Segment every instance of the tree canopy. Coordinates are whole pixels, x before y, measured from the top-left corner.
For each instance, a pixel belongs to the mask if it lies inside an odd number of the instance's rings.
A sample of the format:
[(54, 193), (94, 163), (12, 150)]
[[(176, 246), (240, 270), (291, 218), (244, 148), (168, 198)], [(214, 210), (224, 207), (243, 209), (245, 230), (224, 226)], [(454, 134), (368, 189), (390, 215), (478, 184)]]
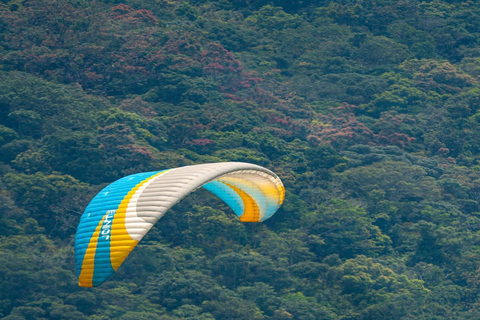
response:
[[(132, 0), (116, 1), (62, 0), (1, 0), (0, 5), (0, 319), (13, 320), (41, 319), (284, 320), (480, 319), (480, 311), (480, 69), (480, 7), (474, 1), (420, 0), (337, 1), (233, 0)], [(286, 199), (276, 216), (260, 225), (242, 224), (223, 203), (205, 190), (191, 194), (156, 224), (136, 250), (109, 281), (95, 289), (78, 288), (75, 273), (73, 242), (80, 215), (93, 197), (109, 183), (130, 174), (219, 161), (251, 162), (273, 170), (285, 183)]]

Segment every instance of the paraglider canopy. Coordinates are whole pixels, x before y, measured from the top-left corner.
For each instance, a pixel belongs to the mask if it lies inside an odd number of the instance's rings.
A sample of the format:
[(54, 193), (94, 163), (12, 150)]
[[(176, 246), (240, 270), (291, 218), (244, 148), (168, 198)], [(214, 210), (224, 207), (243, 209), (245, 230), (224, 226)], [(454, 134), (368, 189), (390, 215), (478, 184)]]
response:
[(159, 219), (173, 206), (190, 193), (201, 187), (210, 191), (224, 201), (243, 222), (261, 222), (272, 216), (283, 202), (285, 193), (281, 180), (270, 170), (254, 164), (235, 162), (225, 162), (187, 166), (160, 171), (134, 174), (120, 179), (107, 186), (94, 197), (82, 214), (75, 238), (75, 253), (77, 273), (79, 280), (79, 286), (88, 287), (98, 286), (114, 273), (142, 238)]

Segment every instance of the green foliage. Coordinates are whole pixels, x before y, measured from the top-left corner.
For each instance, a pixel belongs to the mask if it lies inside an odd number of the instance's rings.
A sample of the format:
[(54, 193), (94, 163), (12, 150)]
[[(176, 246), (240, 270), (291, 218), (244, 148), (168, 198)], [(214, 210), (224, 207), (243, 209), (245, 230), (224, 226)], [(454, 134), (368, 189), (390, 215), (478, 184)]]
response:
[[(90, 196), (91, 192), (86, 184), (81, 183), (70, 176), (64, 175), (46, 175), (39, 172), (32, 175), (8, 173), (3, 178), (5, 186), (13, 194), (13, 199), (30, 213), (31, 217), (35, 218), (41, 226), (45, 227), (50, 233), (61, 234), (71, 234), (75, 228), (74, 223), (76, 216), (82, 209), (78, 202)], [(51, 221), (55, 221), (54, 225)]]
[(362, 208), (352, 206), (347, 203), (340, 201), (334, 201), (327, 205), (322, 205), (317, 212), (313, 212), (304, 218), (303, 225), (308, 226), (309, 233), (319, 236), (324, 241), (311, 243), (314, 252), (319, 256), (324, 257), (331, 254), (337, 253), (346, 258), (350, 258), (360, 254), (367, 254), (371, 257), (387, 251), (391, 241), (388, 236), (382, 234), (379, 228), (373, 224), (373, 221)]
[(196, 271), (191, 271), (185, 270), (181, 272), (163, 272), (159, 275), (152, 278), (145, 285), (145, 292), (151, 302), (163, 304), (168, 309), (175, 309), (179, 307), (183, 304), (190, 304), (199, 305), (206, 301), (217, 299), (221, 290), (210, 277)]
[(274, 30), (280, 30), (288, 28), (293, 28), (297, 27), (300, 23), (300, 19), (297, 15), (293, 15), (286, 13), (279, 7), (274, 7), (270, 5), (266, 5), (259, 10), (255, 12), (250, 16), (246, 18), (245, 22), (248, 24), (254, 25), (257, 27), (265, 29), (270, 32)]
[[(3, 1), (0, 9), (0, 319), (36, 319), (287, 320), (479, 319), (480, 132), (480, 66), (479, 51), (480, 9), (475, 1), (379, 1), (192, 0), (183, 2), (164, 0), (87, 1), (81, 0)], [(226, 205), (203, 189), (195, 192), (167, 213), (108, 282), (93, 291), (76, 287), (73, 240), (79, 217), (91, 198), (107, 184), (128, 174), (215, 161), (247, 161), (268, 167), (278, 174), (286, 186), (286, 200), (274, 217), (259, 225), (242, 224)]]

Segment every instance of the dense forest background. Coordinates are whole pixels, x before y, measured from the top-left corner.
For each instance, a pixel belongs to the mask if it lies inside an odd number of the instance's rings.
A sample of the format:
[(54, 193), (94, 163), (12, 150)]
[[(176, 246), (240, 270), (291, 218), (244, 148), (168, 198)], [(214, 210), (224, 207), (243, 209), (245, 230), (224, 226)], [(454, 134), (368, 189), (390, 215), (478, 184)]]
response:
[[(476, 1), (362, 0), (97, 0), (1, 0), (0, 5), (0, 318), (11, 320), (49, 319), (192, 320), (359, 320), (408, 319), (427, 320), (480, 319), (480, 7)], [(245, 161), (265, 166), (278, 174), (287, 188), (286, 203), (273, 218), (261, 224), (242, 224), (222, 202), (200, 189), (171, 210), (143, 240), (111, 280), (96, 289), (78, 288), (74, 265), (73, 238), (80, 215), (92, 197), (109, 183), (128, 174), (217, 161)]]

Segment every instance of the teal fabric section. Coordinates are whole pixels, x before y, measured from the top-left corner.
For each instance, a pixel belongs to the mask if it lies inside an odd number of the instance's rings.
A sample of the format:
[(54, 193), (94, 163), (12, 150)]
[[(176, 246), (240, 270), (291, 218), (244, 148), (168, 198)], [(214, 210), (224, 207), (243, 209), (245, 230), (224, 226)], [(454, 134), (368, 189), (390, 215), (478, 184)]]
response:
[[(104, 282), (105, 278), (114, 272), (113, 268), (111, 267), (110, 256), (110, 237), (111, 223), (114, 217), (116, 210), (108, 210), (104, 216), (104, 220), (101, 227), (96, 249), (94, 265), (95, 266), (93, 279), (92, 280), (93, 286), (96, 286)], [(105, 277), (104, 273), (110, 273)], [(99, 266), (103, 266), (100, 269)]]
[(238, 181), (234, 182), (230, 180), (228, 183), (238, 188), (250, 196), (256, 203), (259, 208), (260, 212), (260, 217), (259, 221), (265, 221), (265, 215), (268, 211), (268, 205), (267, 200), (264, 194), (258, 185), (256, 185), (248, 181)]
[(262, 218), (261, 221), (264, 221), (271, 217), (278, 209), (278, 205), (275, 203), (268, 202), (267, 209), (267, 210), (265, 214)]
[[(123, 199), (138, 183), (162, 171), (139, 173), (122, 178), (109, 185), (99, 192), (91, 201), (82, 214), (75, 239), (75, 253), (77, 277), (80, 275), (83, 260), (89, 244), (97, 226), (104, 217), (108, 220), (112, 220), (115, 212)], [(110, 265), (110, 241), (109, 232), (110, 224), (104, 220), (100, 233), (97, 245), (97, 251), (95, 255), (95, 265), (93, 281), (94, 286), (100, 284), (114, 272)], [(97, 264), (102, 266), (97, 271)]]
[(216, 181), (214, 180), (202, 186), (204, 188), (208, 190), (214, 194), (226, 203), (233, 210), (235, 214), (239, 217), (243, 214), (244, 210), (244, 206), (243, 201), (239, 195), (233, 190), (222, 182)]

